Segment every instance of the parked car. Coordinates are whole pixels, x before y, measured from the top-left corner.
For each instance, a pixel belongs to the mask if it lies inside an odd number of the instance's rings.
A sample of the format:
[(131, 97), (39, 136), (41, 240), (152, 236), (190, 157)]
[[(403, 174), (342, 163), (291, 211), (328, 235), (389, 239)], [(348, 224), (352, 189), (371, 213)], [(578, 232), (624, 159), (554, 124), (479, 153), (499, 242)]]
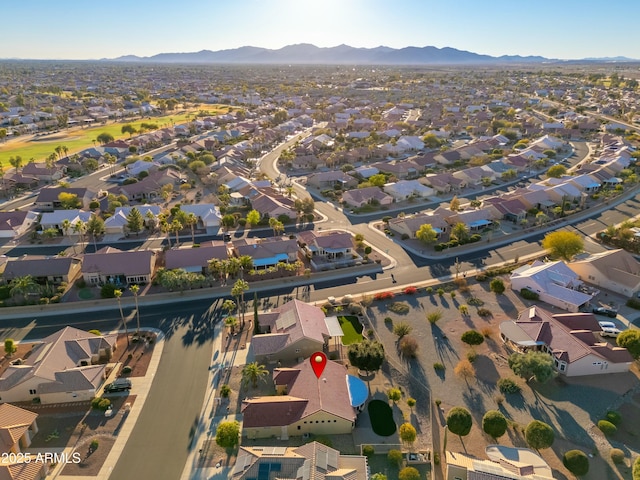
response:
[(130, 379), (124, 378), (118, 378), (113, 383), (107, 384), (104, 388), (104, 392), (109, 393), (127, 391), (131, 389), (132, 385)]
[(613, 322), (604, 321), (600, 321), (599, 324), (602, 330), (600, 333), (601, 336), (606, 337), (611, 337), (616, 338), (620, 333), (620, 331)]
[(611, 318), (615, 318), (617, 315), (617, 311), (610, 308), (604, 307), (595, 307), (591, 310), (594, 314), (605, 315)]

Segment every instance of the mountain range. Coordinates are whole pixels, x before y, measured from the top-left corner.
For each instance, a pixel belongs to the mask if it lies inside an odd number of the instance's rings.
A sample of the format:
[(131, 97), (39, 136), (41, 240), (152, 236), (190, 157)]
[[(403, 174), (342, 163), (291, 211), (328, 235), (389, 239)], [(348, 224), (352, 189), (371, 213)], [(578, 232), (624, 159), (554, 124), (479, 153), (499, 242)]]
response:
[(496, 64), (539, 63), (555, 61), (539, 56), (506, 56), (495, 57), (447, 47), (439, 48), (431, 46), (419, 47), (407, 47), (398, 49), (382, 46), (374, 48), (357, 48), (345, 45), (327, 48), (322, 48), (309, 44), (296, 44), (273, 50), (259, 47), (245, 46), (239, 48), (216, 51), (206, 50), (184, 53), (162, 53), (147, 57), (128, 55), (103, 61), (165, 63), (234, 64), (349, 64), (372, 65), (423, 65), (427, 64), (440, 65)]

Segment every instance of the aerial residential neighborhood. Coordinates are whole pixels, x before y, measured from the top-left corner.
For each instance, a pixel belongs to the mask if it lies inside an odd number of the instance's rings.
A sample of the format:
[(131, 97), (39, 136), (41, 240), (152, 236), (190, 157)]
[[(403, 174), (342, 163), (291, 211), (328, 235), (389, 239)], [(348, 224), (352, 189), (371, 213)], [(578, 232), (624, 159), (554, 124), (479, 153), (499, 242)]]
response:
[(322, 47), (301, 43), (279, 49), (251, 47), (143, 56), (100, 53), (102, 60), (57, 60), (65, 55), (0, 55), (0, 326), (5, 349), (0, 361), (0, 477), (14, 480), (163, 478), (169, 479), (326, 480), (640, 479), (640, 164), (640, 96), (638, 60), (582, 57), (569, 61), (543, 56), (482, 55), (454, 48)]

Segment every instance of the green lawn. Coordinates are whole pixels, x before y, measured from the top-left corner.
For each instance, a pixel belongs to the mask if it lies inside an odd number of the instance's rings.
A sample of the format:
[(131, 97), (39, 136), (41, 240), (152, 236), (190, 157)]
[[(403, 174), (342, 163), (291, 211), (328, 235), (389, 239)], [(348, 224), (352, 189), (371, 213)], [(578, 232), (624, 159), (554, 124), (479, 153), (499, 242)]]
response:
[[(168, 115), (114, 123), (67, 131), (63, 131), (39, 137), (35, 137), (31, 140), (21, 141), (20, 137), (5, 143), (0, 143), (0, 161), (4, 169), (10, 168), (9, 157), (19, 155), (23, 158), (23, 164), (34, 158), (36, 162), (44, 161), (50, 154), (55, 152), (56, 146), (66, 146), (70, 155), (94, 145), (95, 138), (102, 133), (109, 133), (116, 139), (129, 137), (129, 134), (122, 134), (121, 129), (124, 124), (130, 124), (138, 129), (141, 123), (155, 123), (161, 128), (168, 126), (172, 123), (176, 124), (185, 123), (188, 119), (192, 119), (196, 111), (191, 112), (184, 112)], [(205, 105), (200, 109), (214, 115), (228, 112), (228, 106)]]
[(396, 425), (393, 416), (392, 410), (388, 403), (381, 400), (371, 400), (368, 405), (368, 412), (372, 426), (373, 431), (378, 435), (383, 436), (392, 436), (396, 431)]
[(337, 316), (338, 320), (341, 326), (344, 336), (342, 337), (342, 341), (343, 345), (348, 345), (361, 342), (363, 339), (362, 333), (363, 327), (356, 316)]

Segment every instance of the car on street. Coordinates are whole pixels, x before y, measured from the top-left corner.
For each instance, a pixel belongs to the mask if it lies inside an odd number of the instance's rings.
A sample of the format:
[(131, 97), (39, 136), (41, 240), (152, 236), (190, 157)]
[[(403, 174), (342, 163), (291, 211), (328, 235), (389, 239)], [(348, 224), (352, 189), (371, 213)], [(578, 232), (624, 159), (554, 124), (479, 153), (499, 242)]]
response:
[(604, 337), (611, 337), (616, 338), (620, 333), (620, 331), (613, 322), (603, 321), (599, 322), (601, 329), (600, 335)]
[(107, 384), (104, 388), (104, 393), (110, 393), (126, 391), (131, 390), (132, 385), (130, 379), (124, 378), (117, 378), (114, 382)]
[(604, 307), (595, 307), (592, 309), (592, 313), (600, 315), (605, 315), (611, 318), (616, 318), (617, 314), (617, 311), (610, 308)]

